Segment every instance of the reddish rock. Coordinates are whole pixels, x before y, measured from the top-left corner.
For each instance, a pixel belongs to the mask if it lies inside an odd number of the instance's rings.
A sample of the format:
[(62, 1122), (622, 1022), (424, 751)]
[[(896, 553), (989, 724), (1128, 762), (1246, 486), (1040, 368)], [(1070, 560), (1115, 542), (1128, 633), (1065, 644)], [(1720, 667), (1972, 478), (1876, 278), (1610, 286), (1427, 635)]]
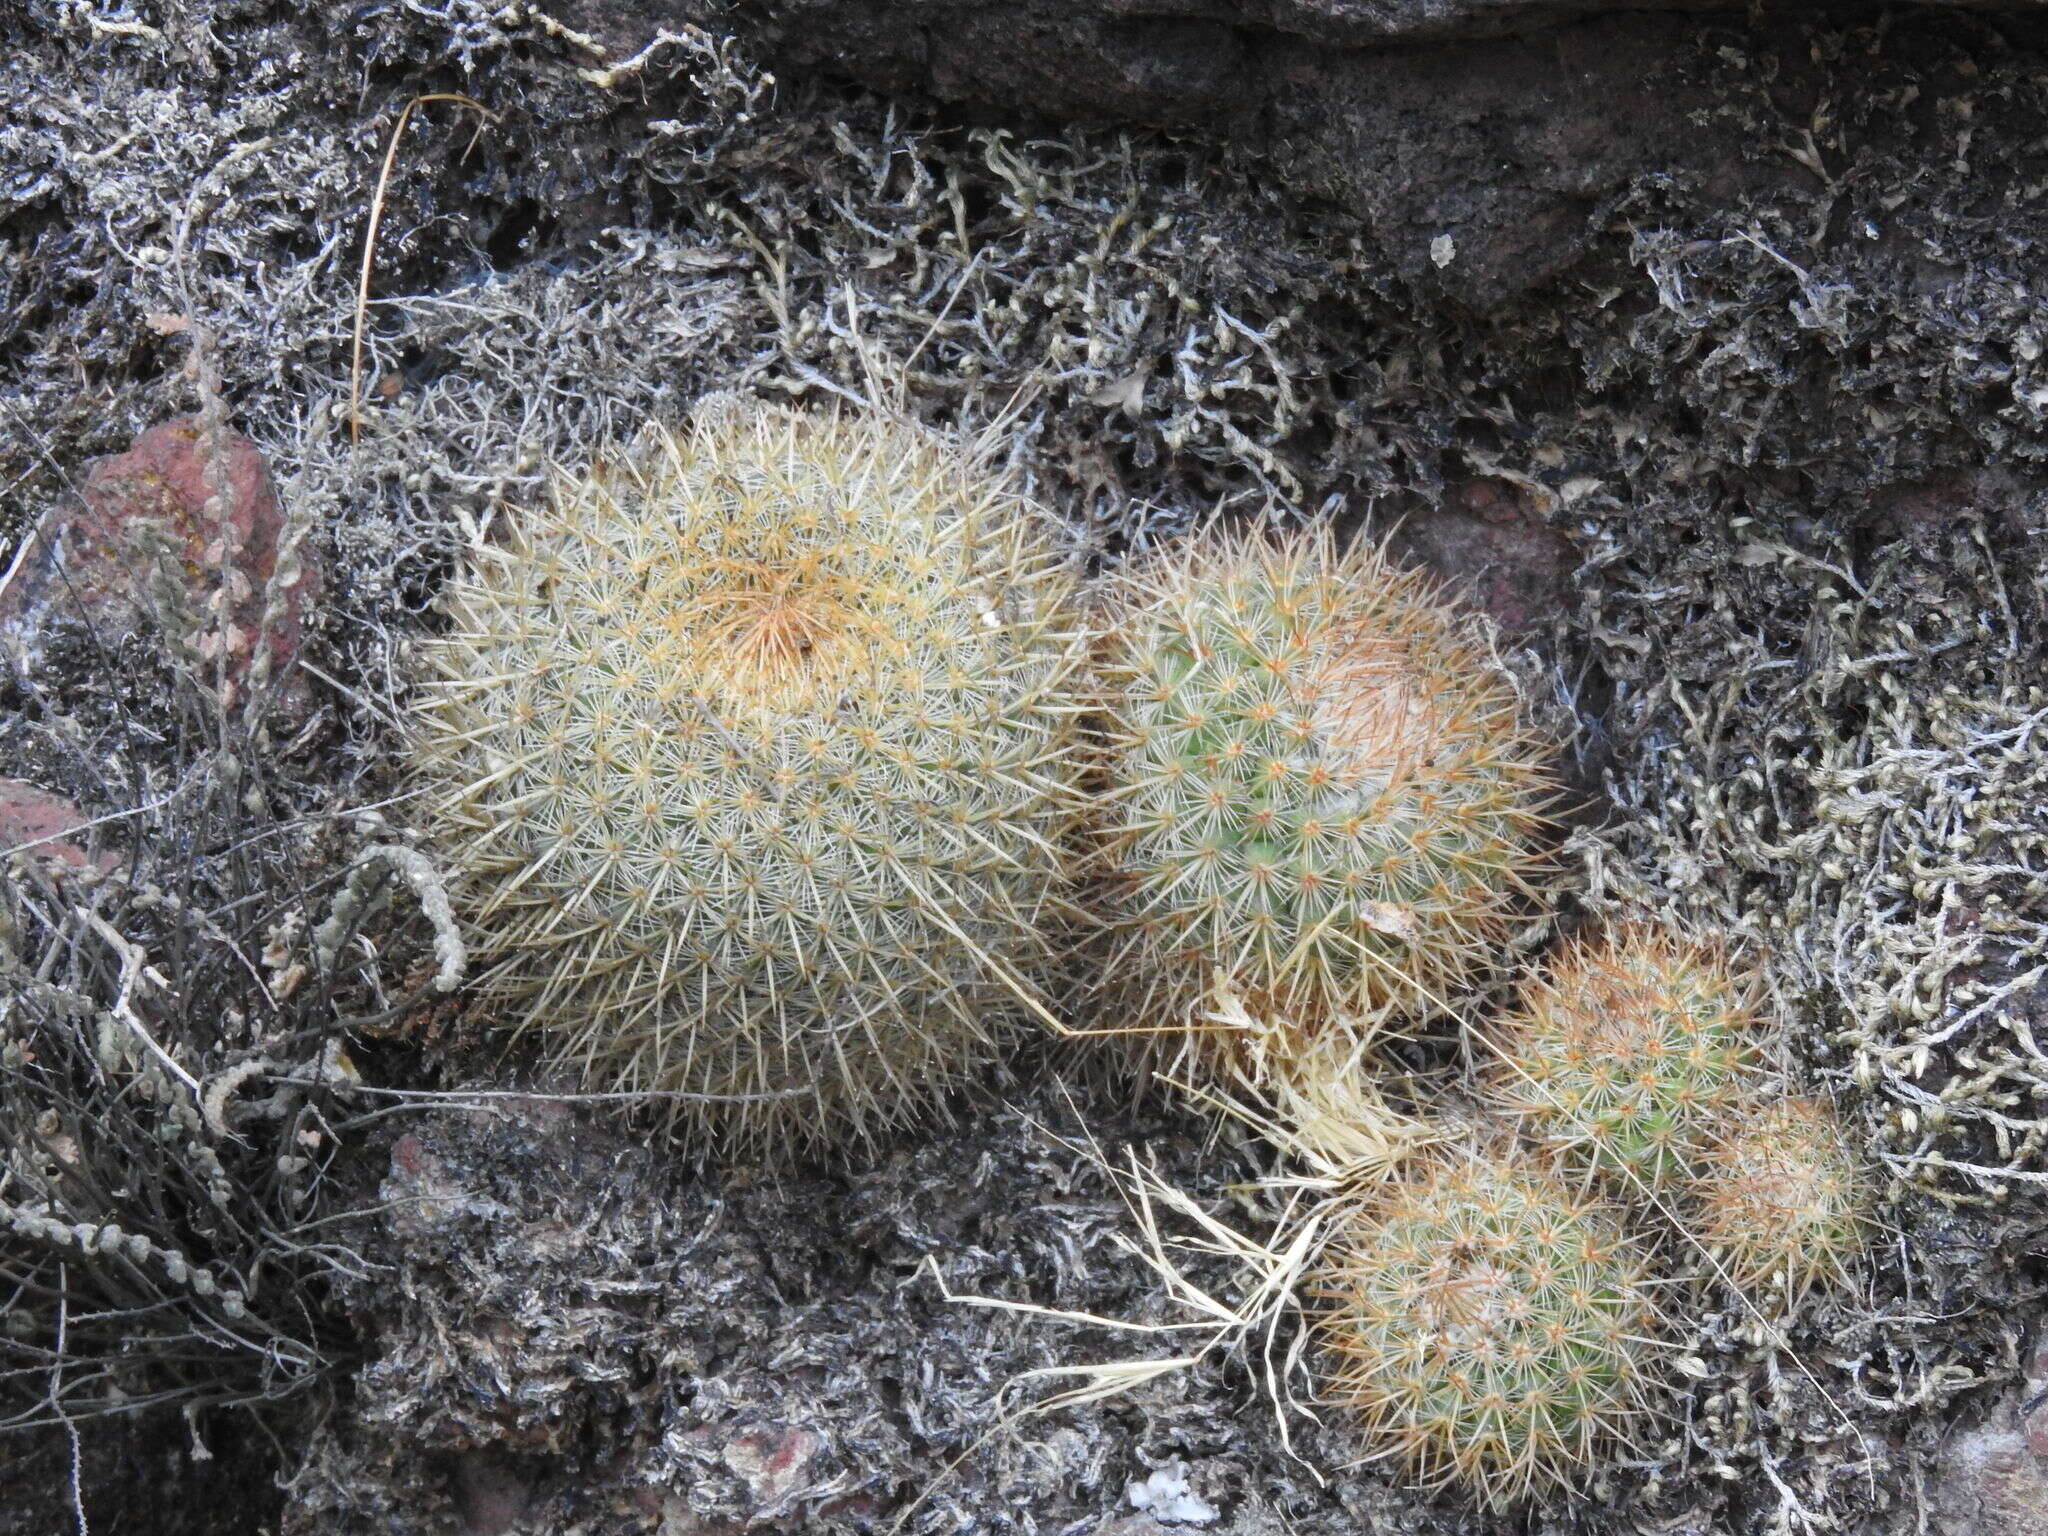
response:
[(1929, 549), (1929, 541), (1977, 523), (2016, 539), (2028, 538), (2027, 508), (2035, 503), (2043, 488), (2041, 477), (2016, 473), (2008, 467), (1997, 466), (1890, 484), (1869, 494), (1865, 526), (1878, 541), (1904, 540)]
[(71, 801), (21, 780), (0, 778), (0, 859), (14, 852), (45, 857), (76, 866), (114, 867), (120, 860), (110, 853), (90, 854), (84, 840), (76, 835), (85, 832), (88, 820)]
[(636, 1497), (635, 1502), (644, 1513), (658, 1516), (658, 1536), (739, 1536), (746, 1527), (740, 1522), (692, 1510), (684, 1499), (676, 1494), (662, 1492), (655, 1494), (651, 1507)]
[(1441, 577), (1452, 593), (1486, 611), (1511, 638), (1536, 628), (1568, 605), (1574, 559), (1569, 541), (1544, 523), (1528, 492), (1508, 481), (1482, 477), (1448, 489), (1440, 504), (1413, 512), (1395, 529), (1391, 541), (1397, 553)]
[(2032, 1450), (2048, 1458), (2048, 1337), (2036, 1341), (2022, 1393), (2022, 1426)]
[(745, 1482), (760, 1509), (776, 1507), (808, 1485), (807, 1470), (824, 1446), (823, 1436), (806, 1428), (766, 1428), (743, 1433), (726, 1444), (721, 1455), (725, 1465)]
[(380, 1188), (394, 1233), (407, 1239), (431, 1236), (479, 1207), (474, 1197), (420, 1136), (407, 1133), (396, 1142), (391, 1152), (391, 1173)]
[(285, 524), (264, 457), (252, 442), (223, 426), (209, 433), (197, 416), (170, 420), (142, 434), (127, 452), (93, 462), (80, 497), (59, 504), (33, 529), (12, 569), (0, 581), (0, 636), (34, 659), (53, 620), (81, 621), (112, 640), (150, 621), (177, 647), (197, 656), (200, 675), (211, 682), (218, 664), (230, 707), (239, 705), (252, 688), (268, 687), (272, 706), (285, 715), (305, 713), (312, 693), (296, 664), (308, 611), (325, 585), (312, 549), (279, 550)]
[(489, 1450), (471, 1450), (460, 1454), (455, 1467), (455, 1494), (463, 1525), (464, 1536), (502, 1536), (513, 1529), (526, 1514), (531, 1500), (531, 1487), (508, 1457)]
[(1928, 1536), (2039, 1536), (2048, 1530), (2048, 1343), (2035, 1349), (2024, 1383), (1996, 1405), (1981, 1424), (1948, 1440), (1924, 1494)]

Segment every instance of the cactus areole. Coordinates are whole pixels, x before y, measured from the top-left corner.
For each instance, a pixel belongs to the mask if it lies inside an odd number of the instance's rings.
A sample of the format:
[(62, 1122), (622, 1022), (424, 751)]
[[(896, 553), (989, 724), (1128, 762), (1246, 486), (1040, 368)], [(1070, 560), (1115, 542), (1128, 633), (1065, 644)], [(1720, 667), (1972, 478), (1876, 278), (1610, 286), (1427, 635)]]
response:
[(876, 415), (813, 416), (725, 402), (678, 434), (653, 433), (619, 466), (555, 484), (551, 503), (478, 558), (457, 587), (413, 745), (433, 837), (457, 871), (461, 910), (507, 1018), (595, 1089), (655, 1091), (677, 1124), (721, 1145), (785, 1150), (861, 1141), (941, 1106), (949, 1092), (983, 1073), (1032, 997), (1032, 974), (1050, 957), (1064, 900), (1063, 838), (1074, 810), (1070, 672), (1082, 656), (1067, 574), (1040, 513), (969, 450)]

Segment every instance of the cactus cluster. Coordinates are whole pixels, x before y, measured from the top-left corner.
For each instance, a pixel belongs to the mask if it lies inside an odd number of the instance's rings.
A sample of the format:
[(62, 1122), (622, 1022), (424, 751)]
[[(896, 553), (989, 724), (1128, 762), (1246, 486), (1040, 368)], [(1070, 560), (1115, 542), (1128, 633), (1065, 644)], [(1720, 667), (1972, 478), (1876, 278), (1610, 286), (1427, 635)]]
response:
[(858, 1142), (924, 1111), (985, 1069), (1058, 946), (1078, 760), (1072, 675), (1084, 652), (1067, 573), (1038, 510), (967, 451), (877, 415), (818, 416), (735, 406), (700, 412), (687, 433), (657, 433), (624, 465), (557, 484), (553, 502), (478, 560), (452, 596), (453, 627), (431, 650), (440, 678), (420, 715), (413, 752), (434, 838), (455, 870), (473, 945), (493, 960), (483, 990), (597, 1089), (661, 1091), (678, 1119), (731, 1148)]
[(1364, 1204), (1327, 1252), (1314, 1290), (1330, 1303), (1320, 1325), (1332, 1362), (1325, 1391), (1427, 1486), (1462, 1483), (1493, 1509), (1570, 1486), (1601, 1456), (1627, 1446), (1646, 1421), (1646, 1387), (1654, 1377), (1656, 1315), (1646, 1258), (1605, 1207), (1512, 1151), (1464, 1148), (1433, 1155)]
[(1493, 956), (1515, 905), (1529, 896), (1547, 780), (1540, 755), (1519, 727), (1517, 697), (1472, 626), (1367, 542), (1340, 553), (1326, 533), (1280, 541), (1255, 533), (1194, 544), (1125, 575), (1110, 597), (1103, 690), (1112, 789), (1101, 857), (1119, 950), (1107, 969), (1119, 1019), (1172, 1031), (1184, 1029), (1218, 975), (1260, 1016), (1303, 1030), (1369, 1038), (1393, 1016), (1438, 1007)]
[(1398, 1023), (1450, 1010), (1494, 966), (1517, 911), (1542, 899), (1538, 844), (1551, 783), (1483, 633), (1369, 545), (1256, 532), (1201, 540), (1116, 577), (1090, 626), (1042, 514), (971, 451), (880, 415), (810, 416), (728, 402), (606, 472), (561, 480), (554, 499), (457, 583), (412, 756), (488, 996), (596, 1088), (662, 1091), (678, 1121), (722, 1147), (776, 1151), (871, 1140), (984, 1072), (1061, 958), (1088, 888), (1110, 937), (1092, 998), (1116, 1029), (1184, 1041), (1181, 1065), (1257, 1095), (1265, 1129), (1321, 1165), (1341, 1203), (1315, 1272), (1331, 1397), (1427, 1484), (1463, 1483), (1494, 1509), (1567, 1486), (1645, 1425), (1661, 1326), (1638, 1212), (1676, 1213), (1737, 1285), (1803, 1288), (1845, 1268), (1864, 1235), (1865, 1186), (1826, 1107), (1768, 1092), (1752, 995), (1721, 948), (1636, 925), (1564, 951), (1496, 1041), (1489, 1123), (1457, 1143), (1414, 1121), (1388, 1136), (1368, 1072), (1374, 1039)]
[[(1084, 811), (1112, 897), (1119, 1026), (1190, 1038), (1218, 977), (1270, 1018), (1356, 1042), (1396, 1012), (1438, 1004), (1491, 957), (1513, 906), (1528, 895), (1546, 777), (1481, 634), (1368, 544), (1340, 554), (1329, 537), (1228, 536), (1149, 562), (1117, 583), (1093, 680), (1082, 680), (1089, 632), (1044, 517), (972, 452), (876, 412), (814, 417), (726, 400), (607, 471), (557, 481), (553, 502), (478, 556), (456, 587), (411, 746), (429, 836), (455, 871), (470, 943), (492, 961), (483, 989), (595, 1088), (663, 1092), (677, 1119), (727, 1146), (787, 1147), (861, 1140), (924, 1113), (985, 1067), (1061, 951)], [(1083, 793), (1079, 718), (1102, 716), (1106, 783)]]
[(1535, 1146), (1629, 1202), (1656, 1213), (1680, 1241), (1708, 1255), (1721, 1275), (1755, 1304), (1770, 1284), (1795, 1300), (1819, 1277), (1842, 1274), (1867, 1237), (1869, 1190), (1837, 1117), (1825, 1102), (1788, 1095), (1763, 1062), (1755, 991), (1721, 946), (1637, 924), (1567, 948), (1544, 977), (1532, 982), (1497, 1045), (1493, 1098)]
[[(1329, 1397), (1351, 1408), (1365, 1434), (1431, 1484), (1458, 1482), (1494, 1509), (1574, 1484), (1643, 1425), (1661, 1350), (1651, 1290), (1683, 1266), (1735, 1289), (1753, 1310), (1797, 1302), (1818, 1280), (1844, 1280), (1869, 1234), (1869, 1187), (1839, 1119), (1825, 1102), (1788, 1095), (1763, 1066), (1756, 992), (1722, 946), (1638, 924), (1568, 946), (1526, 993), (1497, 1041), (1487, 1124), (1378, 1191), (1362, 1194), (1319, 1269)], [(1330, 1141), (1327, 1127), (1302, 1125), (1296, 1138)]]

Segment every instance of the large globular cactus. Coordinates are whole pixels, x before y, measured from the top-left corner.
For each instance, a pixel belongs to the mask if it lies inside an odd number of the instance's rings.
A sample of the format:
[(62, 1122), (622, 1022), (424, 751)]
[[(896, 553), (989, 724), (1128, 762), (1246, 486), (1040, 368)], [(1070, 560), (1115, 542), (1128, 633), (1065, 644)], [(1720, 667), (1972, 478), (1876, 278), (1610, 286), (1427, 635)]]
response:
[(1520, 720), (1518, 696), (1474, 623), (1446, 606), (1420, 576), (1395, 570), (1377, 547), (1362, 541), (1341, 552), (1326, 533), (1283, 539), (1258, 532), (1196, 541), (1126, 574), (1110, 594), (1102, 707), (1109, 740), (1108, 807), (1101, 860), (1121, 944), (1105, 968), (1119, 1026), (1170, 1033), (1194, 1025), (1193, 1041), (1230, 1039), (1200, 1019), (1220, 978), (1259, 1020), (1284, 1021), (1288, 1039), (1262, 1041), (1260, 1054), (1269, 1065), (1312, 1036), (1368, 1039), (1395, 1017), (1443, 1005), (1472, 974), (1493, 962), (1514, 910), (1530, 893), (1548, 775)]
[(1076, 808), (1074, 671), (1086, 652), (1068, 571), (1041, 513), (977, 452), (880, 414), (809, 415), (726, 400), (679, 433), (654, 433), (618, 466), (556, 481), (551, 499), (459, 580), (411, 742), (428, 833), (456, 871), (456, 896), (472, 942), (491, 963), (482, 985), (513, 1023), (596, 1089), (661, 1091), (678, 1124), (729, 1147), (784, 1150), (866, 1139), (933, 1108), (986, 1067), (1035, 996), (1035, 976), (1056, 954), (1066, 901), (1068, 833)]
[(1506, 1150), (1450, 1146), (1429, 1154), (1363, 1202), (1328, 1247), (1311, 1290), (1327, 1304), (1319, 1324), (1329, 1363), (1321, 1396), (1352, 1413), (1374, 1454), (1397, 1454), (1407, 1474), (1429, 1487), (1457, 1484), (1493, 1510), (1580, 1485), (1606, 1459), (1635, 1440), (1648, 1419), (1646, 1393), (1657, 1374), (1656, 1312), (1647, 1261), (1608, 1210), (1545, 1167)]

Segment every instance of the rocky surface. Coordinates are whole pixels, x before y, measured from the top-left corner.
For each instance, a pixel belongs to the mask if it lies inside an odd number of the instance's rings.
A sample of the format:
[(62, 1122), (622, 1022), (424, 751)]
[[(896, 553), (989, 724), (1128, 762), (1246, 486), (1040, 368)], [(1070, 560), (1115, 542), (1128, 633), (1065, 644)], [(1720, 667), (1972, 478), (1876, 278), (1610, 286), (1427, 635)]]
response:
[(299, 547), (304, 530), (288, 528), (262, 452), (244, 436), (201, 415), (169, 420), (144, 432), (128, 450), (87, 465), (79, 495), (55, 503), (23, 538), (0, 585), (0, 643), (11, 647), (18, 665), (37, 667), (53, 631), (65, 625), (112, 653), (145, 624), (202, 677), (220, 687), (222, 707), (239, 711), (254, 690), (285, 721), (302, 720), (312, 701), (312, 681), (296, 667), (307, 619), (323, 587), (320, 550)]
[[(1730, 203), (1780, 178), (1829, 176), (1794, 137), (1776, 165), (1749, 155), (1752, 127), (1686, 60), (1701, 39), (1731, 32), (1725, 3), (1524, 3), (1520, 0), (1150, 0), (1033, 0), (994, 6), (975, 0), (750, 0), (741, 9), (770, 55), (789, 66), (1001, 109), (1185, 131), (1257, 149), (1304, 194), (1325, 196), (1359, 214), (1406, 279), (1486, 312), (1565, 273), (1585, 251), (1602, 216), (1644, 175), (1699, 181)], [(643, 0), (586, 7), (601, 24), (650, 13)], [(1821, 109), (1795, 70), (1778, 83), (1784, 101)], [(2041, 7), (2015, 0), (1973, 8), (2022, 14)]]
[[(707, 1536), (776, 1530), (879, 1531), (917, 1511), (932, 1528), (999, 1533), (1162, 1523), (1252, 1535), (1284, 1503), (1302, 1533), (1353, 1529), (1338, 1503), (1314, 1494), (1307, 1474), (1226, 1451), (1217, 1431), (1235, 1418), (1245, 1446), (1278, 1434), (1211, 1368), (1179, 1372), (1121, 1402), (1040, 1421), (1019, 1411), (1057, 1386), (1026, 1374), (1058, 1360), (1062, 1335), (1109, 1359), (1158, 1354), (1167, 1343), (949, 1302), (948, 1293), (1140, 1320), (1162, 1316), (1142, 1266), (1116, 1240), (1124, 1208), (1074, 1134), (1073, 1106), (1048, 1093), (1027, 1108), (986, 1109), (981, 1126), (835, 1173), (682, 1178), (636, 1138), (548, 1098), (503, 1100), (486, 1111), (418, 1117), (390, 1143), (376, 1232), (357, 1235), (384, 1267), (343, 1292), (370, 1348), (350, 1415), (318, 1433), (285, 1512), (290, 1535), (435, 1525), (468, 1535), (587, 1529)], [(1100, 1426), (1119, 1419), (1133, 1432), (1127, 1449), (1105, 1455)], [(1170, 1133), (1154, 1149), (1191, 1169), (1196, 1149)]]
[(1538, 632), (1569, 598), (1573, 556), (1571, 543), (1543, 515), (1554, 494), (1542, 486), (1479, 476), (1448, 487), (1441, 502), (1390, 529), (1389, 543), (1400, 555), (1438, 576), (1449, 591), (1483, 611), (1509, 636), (1520, 638)]
[(1982, 1422), (1960, 1432), (1945, 1446), (1930, 1492), (1930, 1529), (1937, 1536), (2031, 1536), (2048, 1528), (2048, 1342), (2034, 1347), (2022, 1384), (1993, 1403)]

